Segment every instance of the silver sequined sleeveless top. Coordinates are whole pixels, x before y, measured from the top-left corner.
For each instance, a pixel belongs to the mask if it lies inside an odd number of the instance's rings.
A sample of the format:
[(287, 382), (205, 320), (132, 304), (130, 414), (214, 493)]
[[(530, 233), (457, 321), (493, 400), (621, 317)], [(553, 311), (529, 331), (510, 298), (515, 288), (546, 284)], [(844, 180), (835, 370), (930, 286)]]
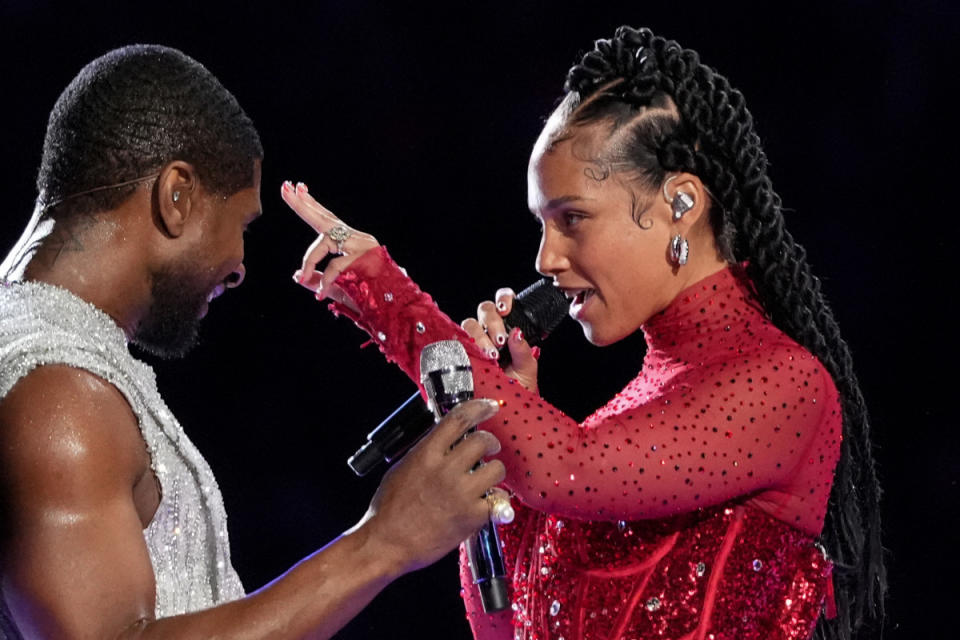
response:
[[(161, 618), (201, 609), (244, 596), (243, 588), (230, 560), (226, 515), (220, 490), (206, 461), (189, 439), (158, 393), (153, 370), (130, 355), (124, 333), (107, 314), (62, 288), (40, 283), (0, 283), (0, 402), (18, 380), (34, 368), (46, 364), (62, 364), (87, 370), (111, 383), (125, 396), (136, 417), (162, 492), (160, 504), (144, 534), (156, 580), (156, 617)], [(15, 636), (0, 592), (0, 639)]]

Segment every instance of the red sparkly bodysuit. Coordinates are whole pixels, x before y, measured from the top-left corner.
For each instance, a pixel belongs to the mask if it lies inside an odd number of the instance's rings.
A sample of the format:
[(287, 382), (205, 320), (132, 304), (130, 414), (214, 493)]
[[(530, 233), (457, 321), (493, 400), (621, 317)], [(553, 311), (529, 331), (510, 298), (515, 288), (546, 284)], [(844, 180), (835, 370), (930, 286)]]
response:
[(742, 275), (728, 268), (691, 286), (644, 326), (648, 349), (641, 372), (617, 395), (580, 425), (508, 377), (378, 248), (357, 259), (336, 281), (360, 308), (359, 316), (340, 305), (332, 305), (371, 334), (389, 360), (396, 362), (414, 381), (419, 381), (419, 353), (425, 345), (439, 340), (460, 339), (472, 360), (476, 396), (498, 399), (503, 408), (485, 427), (500, 438), (507, 485), (521, 499), (514, 524), (500, 527), (512, 589), (512, 611), (484, 615), (467, 571), (461, 571), (468, 616), (476, 638), (483, 640), (603, 640), (663, 638), (678, 640), (753, 640), (804, 639), (810, 637), (828, 592), (832, 566), (813, 543), (822, 527), (841, 438), (841, 411), (835, 385), (819, 361), (767, 320)]

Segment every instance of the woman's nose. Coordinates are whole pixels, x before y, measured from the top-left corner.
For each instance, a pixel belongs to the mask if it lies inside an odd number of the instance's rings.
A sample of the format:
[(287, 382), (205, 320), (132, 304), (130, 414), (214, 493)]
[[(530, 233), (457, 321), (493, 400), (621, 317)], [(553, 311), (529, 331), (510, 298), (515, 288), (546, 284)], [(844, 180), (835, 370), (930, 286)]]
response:
[(536, 270), (544, 276), (553, 276), (569, 267), (569, 263), (557, 241), (554, 234), (545, 230), (541, 237), (541, 241), (536, 260)]

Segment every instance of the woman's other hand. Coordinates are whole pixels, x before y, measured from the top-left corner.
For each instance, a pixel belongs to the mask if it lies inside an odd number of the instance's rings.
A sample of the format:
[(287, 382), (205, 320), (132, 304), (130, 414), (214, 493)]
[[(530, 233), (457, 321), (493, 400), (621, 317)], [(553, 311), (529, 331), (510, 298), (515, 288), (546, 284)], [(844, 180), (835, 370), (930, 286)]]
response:
[(484, 301), (478, 306), (477, 317), (464, 320), (460, 325), (489, 356), (491, 360), (498, 360), (499, 350), (504, 347), (509, 349), (512, 361), (503, 372), (515, 379), (527, 389), (536, 393), (538, 387), (537, 380), (538, 368), (537, 359), (540, 349), (531, 347), (519, 329), (507, 330), (503, 318), (509, 314), (512, 309), (515, 293), (510, 288), (501, 288), (496, 292), (495, 301)]
[[(306, 185), (299, 183), (295, 186), (287, 180), (281, 187), (281, 197), (297, 214), (319, 234), (304, 254), (301, 267), (293, 276), (297, 283), (314, 292), (318, 300), (329, 298), (356, 310), (355, 304), (333, 283), (337, 276), (359, 257), (379, 244), (372, 235), (351, 228), (335, 215), (316, 201), (308, 192)], [(324, 271), (317, 271), (316, 266), (330, 254), (339, 256), (329, 261)]]

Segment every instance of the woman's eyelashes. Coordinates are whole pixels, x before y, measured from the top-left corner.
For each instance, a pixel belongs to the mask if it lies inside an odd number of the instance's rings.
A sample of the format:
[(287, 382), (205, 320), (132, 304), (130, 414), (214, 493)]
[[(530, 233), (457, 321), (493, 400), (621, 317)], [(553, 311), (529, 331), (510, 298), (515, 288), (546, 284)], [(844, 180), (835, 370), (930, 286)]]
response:
[(579, 226), (587, 216), (581, 212), (571, 210), (569, 211), (562, 212), (559, 217), (564, 228), (569, 229), (573, 229)]
[(535, 215), (535, 218), (541, 232), (544, 233), (548, 225), (552, 225), (556, 229), (563, 232), (571, 231), (577, 228), (588, 216), (584, 213), (579, 211), (571, 210), (551, 214), (544, 218)]

